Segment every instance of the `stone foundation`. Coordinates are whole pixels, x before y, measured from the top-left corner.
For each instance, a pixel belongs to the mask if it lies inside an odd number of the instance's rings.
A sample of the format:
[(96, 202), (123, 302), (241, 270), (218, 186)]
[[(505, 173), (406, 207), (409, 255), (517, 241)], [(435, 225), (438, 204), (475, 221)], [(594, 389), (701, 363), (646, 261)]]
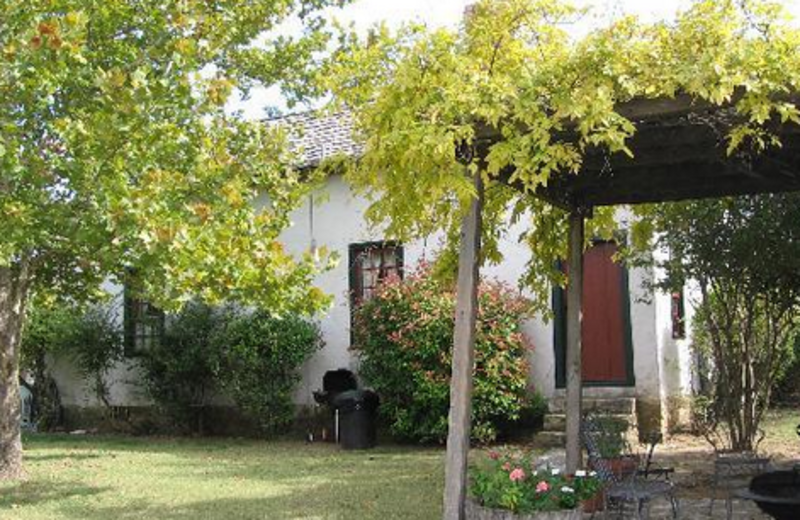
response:
[(687, 396), (675, 396), (667, 398), (667, 422), (666, 426), (669, 433), (677, 433), (691, 430), (692, 418), (692, 399)]
[(665, 423), (663, 419), (663, 413), (661, 400), (655, 399), (636, 397), (636, 413), (640, 439), (655, 434), (663, 434)]
[[(62, 428), (66, 431), (84, 430), (101, 433), (120, 433), (134, 435), (174, 434), (182, 433), (157, 407), (149, 406), (90, 407), (64, 406), (64, 423)], [(211, 406), (203, 409), (201, 415), (198, 409), (198, 420), (195, 433), (199, 433), (202, 424), (202, 435), (217, 436), (258, 437), (260, 433), (256, 422), (245, 416), (234, 407), (226, 406)]]

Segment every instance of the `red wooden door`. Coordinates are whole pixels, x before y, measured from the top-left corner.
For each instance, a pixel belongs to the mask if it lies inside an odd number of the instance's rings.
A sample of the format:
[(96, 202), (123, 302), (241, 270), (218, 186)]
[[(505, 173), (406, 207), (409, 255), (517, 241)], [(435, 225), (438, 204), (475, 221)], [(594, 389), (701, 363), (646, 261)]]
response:
[(617, 248), (614, 243), (599, 243), (586, 250), (584, 257), (584, 269), (582, 337), (583, 382), (625, 384), (627, 380), (626, 333), (623, 298), (627, 298), (627, 292), (623, 293), (623, 268), (612, 260)]

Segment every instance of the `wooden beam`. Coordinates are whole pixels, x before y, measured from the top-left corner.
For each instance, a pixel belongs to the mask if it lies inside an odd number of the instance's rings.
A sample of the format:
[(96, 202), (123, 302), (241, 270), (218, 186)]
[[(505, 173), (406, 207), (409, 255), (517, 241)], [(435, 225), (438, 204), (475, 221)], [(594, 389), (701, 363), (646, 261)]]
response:
[(569, 216), (569, 242), (566, 333), (566, 474), (574, 474), (581, 465), (581, 449), (580, 434), (582, 411), (582, 349), (581, 334), (583, 278), (584, 212), (576, 208)]
[[(755, 157), (752, 171), (746, 170), (737, 158), (711, 162), (683, 162), (645, 167), (617, 167), (604, 174), (595, 170), (584, 170), (578, 175), (554, 175), (546, 187), (540, 187), (535, 194), (546, 200), (572, 200), (575, 207), (660, 202), (772, 192), (800, 191), (800, 167), (794, 167), (794, 151), (782, 153), (770, 153)], [(784, 162), (783, 166), (775, 160)]]
[(482, 178), (479, 173), (475, 178), (476, 197), (462, 223), (461, 229), (454, 340), (450, 389), (450, 401), (445, 476), (444, 506), (443, 519), (448, 520), (463, 520), (467, 486), (467, 469), (471, 423), (471, 403), (473, 384), (474, 348), (478, 298), (480, 243), (482, 222), (483, 186)]

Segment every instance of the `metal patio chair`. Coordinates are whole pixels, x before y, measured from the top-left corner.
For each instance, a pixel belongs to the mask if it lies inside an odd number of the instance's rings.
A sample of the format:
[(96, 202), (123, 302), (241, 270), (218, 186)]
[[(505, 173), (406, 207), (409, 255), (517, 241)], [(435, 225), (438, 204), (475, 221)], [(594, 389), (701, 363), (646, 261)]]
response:
[(720, 492), (723, 491), (726, 509), (726, 518), (731, 520), (733, 512), (733, 497), (742, 489), (746, 489), (750, 479), (770, 469), (771, 465), (770, 458), (751, 452), (715, 451), (713, 491), (709, 508), (709, 515), (713, 514), (714, 505)]
[(648, 447), (644, 467), (639, 470), (639, 475), (647, 479), (660, 479), (669, 481), (676, 470), (672, 467), (666, 467), (654, 462), (653, 458), (655, 447), (663, 441), (663, 435), (660, 433), (655, 433), (644, 436), (644, 440)]
[[(612, 505), (622, 516), (630, 511), (625, 506), (632, 506), (631, 515), (638, 519), (648, 517), (650, 504), (654, 499), (663, 498), (669, 500), (673, 518), (677, 518), (679, 505), (674, 493), (673, 483), (668, 480), (655, 480), (644, 477), (638, 467), (640, 461), (639, 457), (629, 451), (621, 457), (637, 461), (630, 471), (616, 471), (611, 460), (601, 455), (601, 446), (609, 442), (608, 435), (619, 435), (618, 431), (609, 432), (596, 417), (590, 415), (584, 418), (582, 425), (582, 435), (588, 458), (589, 467), (595, 470), (604, 484), (603, 504), (606, 517)], [(619, 439), (610, 439), (611, 443), (618, 443)]]

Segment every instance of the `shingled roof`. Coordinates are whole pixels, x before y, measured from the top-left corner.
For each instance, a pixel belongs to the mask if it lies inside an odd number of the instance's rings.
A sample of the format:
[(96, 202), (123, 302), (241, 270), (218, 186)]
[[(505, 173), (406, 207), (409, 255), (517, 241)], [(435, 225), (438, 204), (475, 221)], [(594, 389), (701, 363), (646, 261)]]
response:
[(355, 141), (352, 136), (353, 124), (353, 116), (348, 112), (341, 112), (321, 115), (315, 112), (306, 112), (281, 117), (268, 121), (268, 124), (285, 126), (290, 130), (289, 141), (291, 149), (300, 155), (299, 166), (304, 167), (312, 167), (317, 165), (324, 159), (339, 155), (356, 156), (362, 152), (363, 146)]
[[(634, 100), (618, 105), (619, 112), (635, 123), (638, 130), (628, 143), (634, 155), (610, 154), (602, 150), (589, 150), (579, 176), (569, 173), (554, 173), (546, 186), (540, 186), (534, 194), (564, 209), (610, 205), (648, 203), (773, 192), (800, 191), (800, 125), (780, 124), (774, 129), (781, 138), (782, 146), (759, 154), (729, 155), (726, 150), (727, 144), (716, 125), (708, 123), (728, 114), (730, 107), (711, 106), (681, 94), (674, 99), (646, 99)], [(321, 115), (315, 111), (272, 119), (271, 124), (286, 125), (290, 130), (290, 146), (300, 155), (299, 166), (306, 168), (315, 167), (324, 159), (340, 155), (356, 157), (363, 153), (363, 145), (353, 139), (354, 118), (350, 112)], [(487, 131), (479, 136), (479, 153), (486, 154), (490, 146), (503, 138), (498, 132)], [(499, 180), (517, 186), (511, 181), (514, 168), (508, 168), (501, 173)]]

